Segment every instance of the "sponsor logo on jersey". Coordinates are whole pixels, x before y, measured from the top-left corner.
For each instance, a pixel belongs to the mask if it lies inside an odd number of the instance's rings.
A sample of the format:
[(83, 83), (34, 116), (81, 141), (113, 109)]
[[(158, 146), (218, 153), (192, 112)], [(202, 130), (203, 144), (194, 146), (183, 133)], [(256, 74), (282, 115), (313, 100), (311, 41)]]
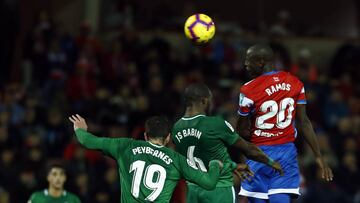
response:
[(283, 132), (274, 133), (264, 132), (260, 130), (255, 130), (254, 133), (256, 136), (263, 137), (268, 137), (268, 138), (272, 137), (276, 137), (283, 134)]

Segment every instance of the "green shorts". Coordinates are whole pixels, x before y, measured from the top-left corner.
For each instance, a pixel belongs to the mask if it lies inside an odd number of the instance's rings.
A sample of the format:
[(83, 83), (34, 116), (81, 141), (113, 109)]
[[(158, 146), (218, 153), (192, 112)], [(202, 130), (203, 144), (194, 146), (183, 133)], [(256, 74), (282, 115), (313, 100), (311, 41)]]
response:
[(189, 203), (235, 203), (235, 191), (233, 187), (232, 186), (228, 187), (218, 187), (213, 190), (209, 191), (201, 188), (201, 187), (193, 185), (187, 185), (187, 189), (186, 202)]

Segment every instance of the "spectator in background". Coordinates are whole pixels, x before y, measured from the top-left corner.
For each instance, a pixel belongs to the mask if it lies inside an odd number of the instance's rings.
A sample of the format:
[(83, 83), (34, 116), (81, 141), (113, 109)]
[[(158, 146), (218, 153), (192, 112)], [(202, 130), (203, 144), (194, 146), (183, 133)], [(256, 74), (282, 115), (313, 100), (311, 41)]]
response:
[(71, 75), (67, 82), (66, 87), (66, 94), (67, 98), (71, 101), (78, 102), (89, 100), (94, 97), (96, 90), (96, 81), (93, 76), (91, 71), (93, 68), (94, 64), (90, 63), (87, 59), (82, 59), (84, 60), (80, 61), (76, 64), (76, 68), (75, 72)]
[(286, 37), (292, 35), (292, 31), (291, 33), (289, 26), (290, 20), (290, 14), (288, 11), (284, 10), (278, 12), (276, 21), (270, 28), (270, 34), (273, 35), (277, 36)]
[(295, 63), (292, 64), (290, 70), (291, 73), (298, 76), (304, 83), (308, 83), (312, 84), (318, 81), (318, 71), (316, 66), (311, 60), (311, 53), (309, 49), (307, 48), (301, 48), (298, 53), (297, 59)]

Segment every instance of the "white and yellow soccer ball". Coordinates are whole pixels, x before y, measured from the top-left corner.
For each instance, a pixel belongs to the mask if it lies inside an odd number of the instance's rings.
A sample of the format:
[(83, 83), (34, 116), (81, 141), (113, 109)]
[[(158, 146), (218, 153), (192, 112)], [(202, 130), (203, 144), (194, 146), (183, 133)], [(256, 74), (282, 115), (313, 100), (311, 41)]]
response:
[(186, 37), (196, 44), (202, 44), (206, 43), (214, 37), (215, 33), (215, 25), (211, 18), (208, 16), (204, 14), (194, 14), (187, 19), (185, 23), (184, 30)]

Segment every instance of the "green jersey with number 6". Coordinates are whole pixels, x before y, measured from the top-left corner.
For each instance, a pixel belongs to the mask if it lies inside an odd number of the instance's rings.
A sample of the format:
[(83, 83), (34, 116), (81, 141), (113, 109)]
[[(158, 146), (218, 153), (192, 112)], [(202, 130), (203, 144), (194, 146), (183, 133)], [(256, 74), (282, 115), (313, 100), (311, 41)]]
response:
[(178, 181), (182, 178), (193, 182), (206, 189), (214, 189), (219, 178), (220, 174), (220, 168), (218, 162), (214, 161), (210, 162), (210, 169), (207, 174), (197, 169), (194, 165), (183, 156), (176, 152), (168, 148), (144, 141), (125, 138), (104, 138), (95, 136), (82, 129), (77, 129), (76, 134), (77, 138), (81, 144), (90, 149), (100, 150), (113, 158), (117, 161), (119, 167), (121, 191), (121, 203), (146, 202), (157, 202), (162, 203), (170, 201), (174, 189)]
[[(177, 151), (181, 154), (185, 156), (199, 168), (203, 171), (207, 171), (207, 166), (210, 160), (216, 159), (220, 160), (224, 163), (232, 163), (231, 159), (227, 149), (227, 147), (233, 144), (238, 140), (239, 136), (234, 130), (230, 123), (219, 117), (214, 117), (202, 115), (198, 115), (193, 117), (184, 117), (177, 121), (173, 127), (171, 135)], [(216, 187), (226, 187), (233, 186), (232, 170), (226, 170), (224, 167), (224, 173), (222, 173)]]

